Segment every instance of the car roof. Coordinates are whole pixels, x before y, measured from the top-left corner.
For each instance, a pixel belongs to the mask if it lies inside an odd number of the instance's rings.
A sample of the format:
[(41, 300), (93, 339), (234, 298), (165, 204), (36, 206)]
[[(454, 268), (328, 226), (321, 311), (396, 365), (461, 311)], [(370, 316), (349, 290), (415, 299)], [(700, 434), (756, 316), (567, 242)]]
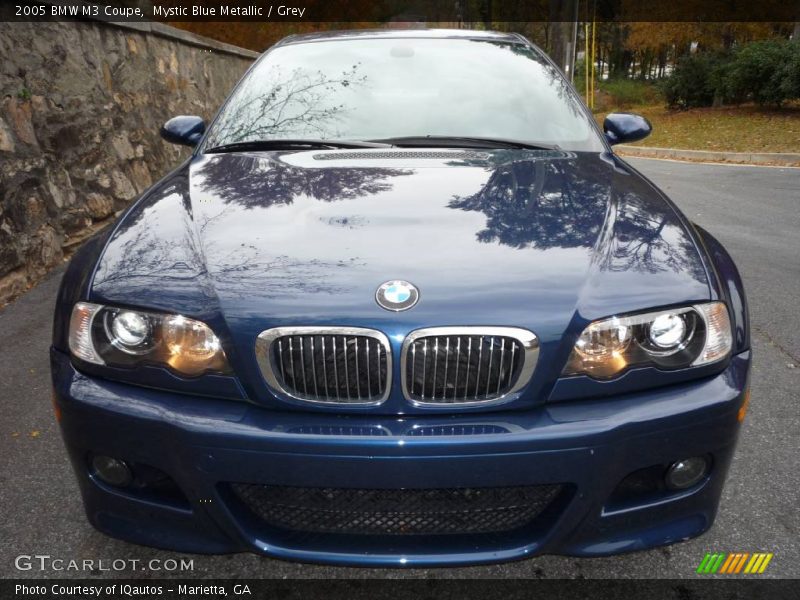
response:
[(522, 43), (523, 39), (518, 34), (494, 31), (459, 29), (429, 29), (425, 28), (405, 29), (387, 29), (360, 29), (325, 31), (311, 33), (290, 35), (280, 41), (276, 45), (283, 45), (323, 41), (357, 39), (408, 39), (412, 38), (443, 39), (464, 39), (501, 41), (513, 43)]

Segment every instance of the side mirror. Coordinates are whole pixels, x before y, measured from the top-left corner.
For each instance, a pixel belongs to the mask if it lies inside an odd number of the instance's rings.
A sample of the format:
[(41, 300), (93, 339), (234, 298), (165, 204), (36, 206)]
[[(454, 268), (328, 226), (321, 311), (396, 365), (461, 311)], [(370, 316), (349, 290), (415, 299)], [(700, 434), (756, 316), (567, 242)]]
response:
[(160, 134), (163, 139), (171, 143), (193, 147), (197, 145), (205, 131), (205, 124), (202, 118), (195, 116), (176, 116), (169, 120), (161, 127)]
[(645, 118), (636, 114), (626, 113), (610, 113), (604, 120), (603, 127), (607, 141), (612, 145), (623, 143), (635, 142), (645, 138), (652, 132), (652, 127), (649, 121)]

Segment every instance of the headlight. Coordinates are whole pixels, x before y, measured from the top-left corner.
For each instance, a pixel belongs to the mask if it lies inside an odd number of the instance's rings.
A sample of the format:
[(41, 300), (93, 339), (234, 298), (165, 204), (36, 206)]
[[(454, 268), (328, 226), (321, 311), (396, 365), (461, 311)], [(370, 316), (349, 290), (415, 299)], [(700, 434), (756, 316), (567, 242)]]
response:
[(687, 307), (634, 315), (615, 317), (591, 323), (584, 330), (575, 345), (564, 371), (564, 375), (576, 375), (583, 374), (600, 379), (615, 377), (633, 366), (650, 365), (663, 369), (675, 369), (712, 363), (723, 359), (730, 354), (732, 347), (732, 334), (727, 308), (721, 301)]
[(202, 322), (179, 315), (162, 314), (103, 306), (95, 304), (80, 302), (75, 305), (71, 316), (69, 332), (69, 347), (73, 356), (90, 363), (123, 367), (146, 363), (165, 365), (181, 374), (191, 376), (199, 375), (207, 371), (228, 372), (230, 368), (219, 340), (212, 330)]

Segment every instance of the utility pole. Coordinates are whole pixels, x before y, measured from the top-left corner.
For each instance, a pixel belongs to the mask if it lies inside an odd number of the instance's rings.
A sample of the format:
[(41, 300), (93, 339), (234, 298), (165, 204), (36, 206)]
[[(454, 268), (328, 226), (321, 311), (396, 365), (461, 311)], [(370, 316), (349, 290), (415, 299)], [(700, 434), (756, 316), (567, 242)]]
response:
[(552, 48), (551, 57), (569, 79), (573, 81), (578, 25), (578, 8), (579, 0), (570, 1), (550, 0), (550, 7), (549, 14), (552, 27)]
[(571, 42), (568, 50), (568, 54), (566, 58), (568, 67), (567, 69), (570, 80), (574, 82), (575, 60), (577, 52), (578, 20), (579, 4), (579, 0), (575, 0), (572, 24), (572, 31)]

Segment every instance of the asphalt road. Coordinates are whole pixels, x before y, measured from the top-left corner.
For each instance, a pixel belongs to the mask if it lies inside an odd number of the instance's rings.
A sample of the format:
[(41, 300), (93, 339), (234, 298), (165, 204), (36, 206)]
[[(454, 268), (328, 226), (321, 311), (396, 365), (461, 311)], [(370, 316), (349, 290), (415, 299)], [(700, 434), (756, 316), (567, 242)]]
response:
[[(104, 576), (109, 574), (45, 570), (17, 571), (14, 557), (39, 554), (66, 559), (193, 559), (194, 571), (174, 574), (192, 577), (268, 577), (272, 578), (403, 577), (447, 578), (522, 577), (691, 577), (706, 551), (766, 551), (776, 553), (764, 577), (800, 577), (800, 473), (797, 458), (800, 435), (800, 317), (796, 300), (800, 295), (800, 169), (706, 165), (639, 159), (630, 162), (665, 189), (689, 217), (712, 232), (727, 246), (741, 269), (750, 298), (755, 357), (751, 405), (723, 498), (720, 513), (713, 529), (699, 539), (646, 552), (587, 560), (548, 555), (510, 564), (466, 568), (399, 571), (325, 567), (284, 562), (249, 554), (218, 556), (181, 555), (115, 541), (93, 530), (84, 518), (76, 484), (66, 458), (50, 404), (48, 362), (52, 309), (60, 275), (58, 270), (36, 288), (0, 312), (0, 577)], [(114, 574), (129, 577), (158, 577), (169, 573), (153, 571), (136, 572), (128, 570)]]

